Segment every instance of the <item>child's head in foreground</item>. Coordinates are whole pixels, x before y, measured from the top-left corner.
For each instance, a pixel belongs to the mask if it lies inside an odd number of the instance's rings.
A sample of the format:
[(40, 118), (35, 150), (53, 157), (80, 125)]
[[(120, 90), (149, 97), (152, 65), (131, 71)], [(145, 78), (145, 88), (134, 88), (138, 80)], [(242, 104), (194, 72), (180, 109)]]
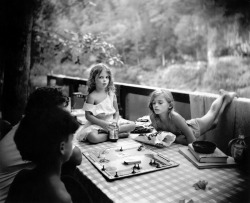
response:
[(149, 108), (151, 111), (155, 116), (161, 113), (163, 113), (165, 112), (169, 114), (174, 110), (174, 100), (172, 95), (171, 92), (165, 89), (158, 89), (154, 91), (150, 95)]
[(70, 113), (63, 109), (59, 107), (52, 107), (54, 108), (41, 109), (40, 111), (36, 111), (30, 112), (23, 117), (17, 130), (14, 137), (14, 140), (23, 160), (31, 161), (37, 164), (46, 163), (55, 163), (55, 161), (61, 160), (63, 164), (68, 160), (72, 153), (72, 143), (73, 135), (79, 126), (76, 120)]
[(95, 81), (97, 77), (99, 77), (102, 72), (102, 71), (106, 71), (106, 72), (109, 77), (109, 82), (106, 89), (106, 92), (115, 91), (115, 87), (114, 85), (112, 73), (110, 69), (106, 64), (102, 63), (98, 63), (98, 64), (93, 65), (89, 76), (88, 83), (88, 91), (89, 93), (93, 92), (96, 88), (96, 83)]
[(27, 114), (30, 112), (36, 111), (38, 110), (50, 108), (58, 106), (58, 107), (62, 106), (63, 107), (67, 105), (69, 100), (67, 96), (65, 95), (64, 94), (61, 88), (57, 87), (50, 87), (46, 86), (44, 87), (40, 87), (30, 94), (25, 110), (25, 114)]

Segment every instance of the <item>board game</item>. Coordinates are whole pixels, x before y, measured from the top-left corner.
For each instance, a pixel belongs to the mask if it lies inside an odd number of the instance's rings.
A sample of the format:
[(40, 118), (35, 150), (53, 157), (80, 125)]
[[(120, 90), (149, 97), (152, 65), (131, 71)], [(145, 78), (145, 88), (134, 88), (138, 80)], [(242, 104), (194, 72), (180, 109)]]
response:
[(136, 144), (134, 145), (129, 145), (121, 146), (113, 148), (108, 148), (95, 150), (91, 150), (83, 153), (84, 156), (97, 168), (99, 172), (103, 174), (106, 179), (110, 180), (114, 180), (123, 178), (156, 171), (170, 168), (178, 166), (179, 164), (159, 153), (153, 151), (140, 144)]

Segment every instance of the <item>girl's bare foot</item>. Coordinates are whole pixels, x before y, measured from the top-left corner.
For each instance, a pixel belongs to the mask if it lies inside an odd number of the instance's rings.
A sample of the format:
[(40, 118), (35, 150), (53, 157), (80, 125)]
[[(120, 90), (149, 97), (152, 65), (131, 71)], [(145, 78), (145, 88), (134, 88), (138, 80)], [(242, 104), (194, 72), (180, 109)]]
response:
[(219, 90), (220, 94), (225, 96), (224, 100), (227, 104), (232, 102), (232, 101), (235, 97), (238, 98), (238, 96), (236, 92), (229, 92), (223, 89), (221, 89)]
[(225, 96), (225, 100), (227, 104), (231, 103), (235, 97), (238, 97), (236, 93), (234, 92), (227, 92), (227, 94)]
[(226, 92), (224, 89), (220, 89), (219, 91), (220, 95), (224, 95)]

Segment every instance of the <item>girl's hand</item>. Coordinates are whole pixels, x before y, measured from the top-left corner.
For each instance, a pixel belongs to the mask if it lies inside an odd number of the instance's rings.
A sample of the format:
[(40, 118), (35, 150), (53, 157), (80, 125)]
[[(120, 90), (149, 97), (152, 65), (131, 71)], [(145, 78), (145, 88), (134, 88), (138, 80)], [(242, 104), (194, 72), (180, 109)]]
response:
[(113, 129), (115, 129), (115, 128), (118, 129), (118, 133), (119, 131), (119, 125), (117, 120), (113, 120), (112, 125), (113, 123), (114, 128)]
[(114, 122), (104, 122), (104, 123), (101, 127), (108, 131), (113, 130), (114, 130), (115, 126), (116, 128), (115, 124), (112, 123)]
[(114, 127), (118, 127), (118, 121), (117, 120), (113, 120), (112, 123), (114, 126)]
[(115, 120), (111, 122), (112, 131), (113, 130), (116, 128), (118, 128), (118, 125), (117, 120), (116, 122)]

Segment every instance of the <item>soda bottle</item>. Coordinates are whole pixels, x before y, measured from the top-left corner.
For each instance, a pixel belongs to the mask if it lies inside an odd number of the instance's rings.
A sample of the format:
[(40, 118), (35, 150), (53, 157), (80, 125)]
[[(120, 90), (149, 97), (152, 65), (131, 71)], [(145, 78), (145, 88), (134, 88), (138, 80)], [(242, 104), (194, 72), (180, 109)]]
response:
[(245, 162), (244, 158), (245, 156), (245, 152), (247, 149), (247, 144), (245, 142), (245, 136), (243, 135), (239, 135), (238, 138), (236, 138), (230, 141), (228, 145), (229, 145), (229, 150), (230, 148), (231, 155), (235, 160), (238, 164), (239, 163)]
[(111, 123), (116, 126), (115, 127), (114, 129), (109, 131), (109, 140), (113, 142), (116, 142), (118, 139), (118, 130), (119, 132), (117, 124), (115, 122)]

